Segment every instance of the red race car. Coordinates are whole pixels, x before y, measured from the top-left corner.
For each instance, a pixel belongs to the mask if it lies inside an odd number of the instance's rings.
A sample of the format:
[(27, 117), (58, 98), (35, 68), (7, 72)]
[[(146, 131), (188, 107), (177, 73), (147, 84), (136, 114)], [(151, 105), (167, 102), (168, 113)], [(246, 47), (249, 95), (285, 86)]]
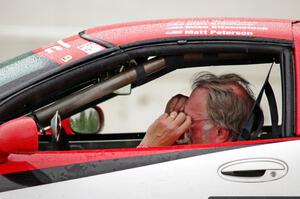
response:
[[(49, 198), (150, 198), (208, 198), (212, 199), (231, 198), (299, 198), (300, 157), (296, 151), (300, 150), (299, 131), (300, 121), (299, 90), (298, 82), (300, 63), (300, 21), (290, 20), (222, 18), (187, 18), (136, 22), (92, 28), (24, 54), (0, 64), (0, 199), (28, 198), (32, 199)], [(191, 76), (201, 71), (210, 71), (214, 73), (236, 73), (242, 75), (252, 84), (256, 98), (256, 105), (261, 107), (263, 111), (262, 115), (257, 115), (254, 108), (250, 115), (253, 119), (248, 131), (238, 141), (221, 143), (203, 144), (184, 144), (162, 147), (137, 148), (148, 126), (162, 112), (167, 101), (172, 95), (185, 92)], [(257, 126), (261, 127), (259, 133), (252, 133)]]

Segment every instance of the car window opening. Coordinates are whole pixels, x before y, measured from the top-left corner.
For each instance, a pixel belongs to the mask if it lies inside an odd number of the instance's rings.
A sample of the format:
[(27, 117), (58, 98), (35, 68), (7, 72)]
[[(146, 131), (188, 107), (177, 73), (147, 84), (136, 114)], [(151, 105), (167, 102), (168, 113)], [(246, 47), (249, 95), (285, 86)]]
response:
[[(72, 148), (78, 148), (82, 149), (89, 148), (120, 148), (135, 147), (143, 137), (147, 127), (147, 123), (136, 122), (134, 118), (128, 117), (122, 126), (122, 132), (121, 132), (110, 127), (116, 127), (119, 125), (109, 125), (111, 112), (107, 110), (106, 104), (112, 104), (115, 99), (124, 98), (115, 93), (116, 90), (127, 85), (131, 85), (128, 92), (129, 96), (138, 96), (138, 103), (147, 105), (148, 101), (147, 97), (150, 93), (144, 96), (140, 96), (136, 94), (137, 90), (142, 86), (145, 91), (150, 88), (145, 86), (153, 83), (165, 76), (168, 78), (169, 74), (178, 73), (185, 70), (193, 70), (194, 74), (202, 70), (222, 70), (235, 72), (237, 67), (242, 71), (254, 67), (261, 68), (266, 65), (270, 66), (274, 62), (274, 70), (272, 73), (278, 73), (281, 63), (281, 58), (278, 52), (266, 52), (256, 51), (252, 49), (251, 52), (245, 49), (232, 51), (228, 50), (216, 50), (202, 51), (182, 53), (169, 53), (166, 55), (152, 53), (145, 56), (132, 56), (126, 61), (120, 62), (117, 66), (112, 66), (110, 70), (100, 73), (90, 85), (62, 99), (57, 101), (51, 105), (35, 111), (36, 115), (43, 124), (51, 117), (51, 111), (62, 110), (61, 114), (64, 119), (75, 113), (83, 110), (84, 104), (94, 105), (100, 102), (100, 106), (103, 110), (105, 117), (105, 124), (103, 130), (97, 134), (93, 135), (73, 135), (68, 138), (69, 142), (77, 142)], [(278, 129), (282, 129), (282, 110), (279, 98), (282, 98), (282, 94), (275, 92), (276, 96), (277, 105), (279, 104), (279, 110)], [(269, 135), (272, 131), (272, 123), (265, 123), (262, 128), (261, 136), (257, 136), (257, 139), (263, 139), (265, 134)], [(77, 104), (81, 96), (89, 96), (91, 92), (90, 102), (84, 101), (79, 105)], [(143, 125), (143, 129), (128, 128), (128, 130), (124, 127), (130, 124)], [(148, 112), (146, 108), (141, 108), (143, 115), (136, 117), (139, 119), (144, 118)], [(116, 84), (115, 77), (120, 77), (126, 81), (121, 84)], [(94, 144), (83, 144), (93, 136)], [(149, 125), (149, 118), (156, 118), (153, 112), (147, 117)], [(178, 85), (171, 82), (170, 87), (166, 90), (171, 91), (171, 87)], [(264, 111), (264, 115), (272, 108), (266, 107)], [(125, 138), (120, 135), (127, 133), (129, 137)], [(164, 104), (167, 100), (160, 100), (159, 103)], [(174, 77), (173, 81), (179, 81), (178, 77)], [(119, 105), (112, 105), (116, 110)], [(131, 72), (133, 76), (125, 76)], [(77, 107), (73, 106), (76, 100)], [(264, 82), (260, 82), (259, 88)], [(98, 88), (93, 90), (92, 88), (98, 86)], [(127, 109), (127, 105), (121, 107)], [(285, 88), (280, 87), (280, 91)], [(81, 137), (81, 141), (77, 137)], [(281, 73), (278, 77), (281, 78)], [(133, 88), (133, 93), (130, 92)]]
[[(141, 85), (145, 83), (145, 79), (149, 79), (146, 81), (149, 81), (159, 73), (167, 71), (168, 72), (172, 70), (176, 70), (176, 64), (180, 58), (179, 63), (184, 64), (177, 67), (183, 69), (192, 66), (192, 68), (196, 68), (197, 65), (204, 65), (203, 63), (208, 62), (204, 59), (212, 59), (212, 57), (216, 57), (220, 60), (225, 60), (226, 63), (230, 62), (231, 64), (233, 61), (236, 63), (250, 63), (246, 60), (255, 56), (253, 55), (245, 55), (237, 53), (231, 54), (222, 53), (218, 55), (216, 54), (212, 55), (194, 54), (188, 54), (181, 56), (177, 56), (173, 57), (171, 56), (164, 59), (169, 66), (160, 70), (152, 72), (148, 76), (142, 71), (137, 72), (137, 81), (133, 82), (133, 88)], [(111, 134), (94, 135), (92, 136), (97, 137), (98, 135), (98, 140), (100, 140), (100, 136), (102, 136), (101, 140), (102, 140), (100, 148), (123, 147), (133, 147), (137, 145), (142, 137), (144, 133), (133, 134), (128, 131), (128, 135), (127, 144), (123, 145), (125, 141), (119, 138), (122, 137), (122, 134), (117, 134), (109, 136)], [(121, 73), (132, 68), (139, 68), (144, 64), (139, 63), (135, 60), (130, 60), (126, 66), (123, 65), (118, 68), (110, 73), (104, 74), (101, 78), (101, 82), (108, 80), (116, 74)], [(276, 60), (276, 58), (269, 56), (271, 57), (263, 57), (263, 59), (258, 60), (259, 64), (261, 62), (272, 61)], [(267, 126), (263, 126), (263, 132), (270, 132), (270, 128)], [(235, 60), (233, 59), (237, 57), (242, 58), (241, 60)], [(93, 135), (89, 136), (84, 135), (86, 139), (87, 139)], [(152, 58), (151, 61), (159, 59), (160, 58)], [(103, 136), (108, 136), (106, 142)], [(127, 134), (123, 134), (124, 137)], [(81, 141), (76, 141), (77, 143)], [(91, 144), (88, 145), (91, 147)]]

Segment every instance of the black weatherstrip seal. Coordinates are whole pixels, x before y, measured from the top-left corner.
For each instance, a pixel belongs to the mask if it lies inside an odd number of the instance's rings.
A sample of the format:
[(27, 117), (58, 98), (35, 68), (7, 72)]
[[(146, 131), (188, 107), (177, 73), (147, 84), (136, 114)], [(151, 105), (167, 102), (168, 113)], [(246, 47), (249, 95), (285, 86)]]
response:
[(274, 45), (287, 46), (293, 46), (293, 42), (292, 40), (280, 39), (266, 38), (260, 37), (256, 37), (234, 36), (181, 36), (179, 37), (172, 37), (164, 38), (150, 39), (134, 42), (126, 44), (120, 45), (120, 48), (123, 49), (138, 47), (148, 45), (159, 45), (163, 43), (170, 43), (174, 42), (181, 45), (184, 45), (202, 41), (203, 42), (216, 42), (214, 43), (227, 41), (228, 42), (258, 42), (262, 44)]
[(19, 189), (29, 187), (64, 181), (80, 178), (96, 175), (99, 175), (118, 171), (150, 165), (160, 163), (191, 157), (209, 154), (223, 151), (247, 147), (251, 147), (247, 145), (245, 146), (234, 146), (219, 148), (201, 149), (185, 151), (174, 152), (151, 155), (122, 158), (106, 160), (102, 160), (91, 162), (87, 162), (63, 166), (42, 169), (8, 174), (0, 175), (0, 192)]

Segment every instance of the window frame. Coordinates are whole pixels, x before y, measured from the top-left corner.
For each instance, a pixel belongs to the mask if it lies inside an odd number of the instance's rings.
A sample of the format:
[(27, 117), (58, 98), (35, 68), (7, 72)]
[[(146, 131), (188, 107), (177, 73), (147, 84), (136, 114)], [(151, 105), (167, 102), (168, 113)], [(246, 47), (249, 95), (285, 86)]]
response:
[[(282, 137), (290, 137), (295, 136), (295, 111), (294, 68), (292, 44), (280, 43), (271, 43), (251, 41), (246, 42), (244, 41), (208, 41), (201, 41), (190, 44), (183, 45), (181, 44), (154, 44), (126, 49), (122, 52), (128, 56), (126, 60), (135, 59), (147, 56), (165, 56), (175, 54), (181, 54), (189, 52), (199, 52), (199, 50), (209, 50), (223, 49), (231, 51), (233, 49), (237, 50), (238, 49), (247, 52), (254, 51), (276, 53), (280, 57), (280, 61), (282, 92)], [(180, 67), (180, 65), (170, 65), (168, 69), (155, 73), (134, 85), (136, 87), (172, 71)], [(97, 104), (117, 95), (112, 94), (101, 98), (88, 105), (89, 106)], [(116, 63), (120, 64), (123, 60), (120, 62), (113, 62), (114, 57), (110, 57), (111, 60), (104, 60), (108, 63)], [(136, 136), (139, 140), (141, 137), (140, 133)], [(117, 138), (118, 134), (110, 138), (112, 139)], [(89, 140), (87, 136), (85, 140)]]

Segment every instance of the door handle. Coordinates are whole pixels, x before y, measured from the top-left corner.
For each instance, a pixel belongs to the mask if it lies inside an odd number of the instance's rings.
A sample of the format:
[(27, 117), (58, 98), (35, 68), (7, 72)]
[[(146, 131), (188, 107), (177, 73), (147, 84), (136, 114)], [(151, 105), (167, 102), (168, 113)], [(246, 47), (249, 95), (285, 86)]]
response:
[(220, 172), (224, 175), (232, 176), (241, 177), (259, 177), (263, 176), (266, 172), (266, 170), (247, 170), (243, 171), (222, 171)]
[(263, 182), (277, 180), (283, 177), (287, 174), (288, 168), (286, 164), (282, 161), (270, 158), (256, 158), (254, 159), (249, 159), (239, 160), (227, 163), (221, 166), (218, 170), (219, 175), (226, 180), (238, 182)]

